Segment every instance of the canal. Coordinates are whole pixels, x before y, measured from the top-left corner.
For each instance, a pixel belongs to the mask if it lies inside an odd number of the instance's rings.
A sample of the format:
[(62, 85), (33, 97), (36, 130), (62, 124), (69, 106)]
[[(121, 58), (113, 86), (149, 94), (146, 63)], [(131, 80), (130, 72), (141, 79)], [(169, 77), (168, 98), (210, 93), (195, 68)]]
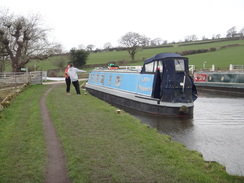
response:
[(198, 98), (195, 102), (194, 109), (194, 114), (193, 118), (187, 119), (181, 118), (157, 117), (126, 109), (124, 110), (140, 119), (142, 123), (157, 129), (159, 133), (169, 135), (173, 141), (177, 141), (185, 145), (189, 149), (195, 150), (201, 153), (205, 161), (215, 161), (225, 166), (228, 173), (234, 175), (240, 175), (244, 176), (244, 98), (209, 93), (203, 92), (205, 93), (198, 92)]

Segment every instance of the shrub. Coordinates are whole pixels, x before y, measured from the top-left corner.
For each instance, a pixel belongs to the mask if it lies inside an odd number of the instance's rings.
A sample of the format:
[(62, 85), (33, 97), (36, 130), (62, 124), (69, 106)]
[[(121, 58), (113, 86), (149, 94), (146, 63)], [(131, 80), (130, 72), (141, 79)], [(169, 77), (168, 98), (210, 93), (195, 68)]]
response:
[(240, 44), (232, 44), (228, 45), (225, 45), (220, 47), (220, 49), (222, 49), (232, 47), (240, 46)]
[(183, 55), (190, 55), (194, 54), (203, 53), (209, 52), (209, 50), (207, 49), (200, 49), (196, 50), (186, 50), (181, 52), (177, 52), (178, 54)]
[(205, 53), (209, 51), (208, 49), (199, 49), (198, 48), (197, 53)]
[(85, 65), (89, 55), (89, 52), (84, 50), (77, 50), (73, 48), (73, 49), (70, 50), (70, 62), (72, 63), (77, 67), (83, 67)]
[(212, 52), (216, 51), (217, 49), (215, 47), (211, 47), (209, 50)]

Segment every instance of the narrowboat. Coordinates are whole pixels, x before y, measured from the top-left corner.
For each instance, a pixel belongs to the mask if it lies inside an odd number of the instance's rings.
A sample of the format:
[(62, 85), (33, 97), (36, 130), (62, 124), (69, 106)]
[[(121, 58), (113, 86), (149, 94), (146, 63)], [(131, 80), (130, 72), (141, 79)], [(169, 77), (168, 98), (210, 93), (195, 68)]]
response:
[(135, 66), (129, 67), (115, 66), (118, 68), (96, 68), (90, 71), (88, 80), (86, 84), (86, 88), (89, 93), (97, 97), (110, 103), (134, 109), (140, 111), (152, 114), (171, 116), (177, 116), (181, 117), (186, 116), (193, 116), (194, 101), (197, 99), (197, 91), (192, 78), (189, 74), (188, 63), (188, 58), (182, 56), (174, 53), (161, 53), (145, 60), (143, 66)]
[(213, 91), (230, 95), (239, 96), (244, 96), (244, 71), (200, 71), (194, 73), (194, 82), (198, 89), (206, 91)]

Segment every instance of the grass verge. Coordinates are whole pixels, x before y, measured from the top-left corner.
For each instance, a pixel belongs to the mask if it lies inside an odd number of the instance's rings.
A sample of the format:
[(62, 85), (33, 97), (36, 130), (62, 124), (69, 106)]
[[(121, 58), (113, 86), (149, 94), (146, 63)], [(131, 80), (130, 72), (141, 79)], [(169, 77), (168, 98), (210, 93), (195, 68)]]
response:
[(44, 142), (43, 124), (42, 122), (40, 110), (40, 99), (44, 91), (48, 88), (45, 86), (32, 86), (25, 90), (17, 97), (12, 101), (10, 107), (4, 109), (1, 115), (0, 122), (0, 183), (10, 183), (14, 182), (16, 183), (20, 182), (31, 183), (44, 182), (44, 177), (43, 177), (45, 169), (44, 168), (46, 161), (46, 150)]
[(53, 122), (56, 126), (58, 134), (61, 140), (68, 162), (69, 175), (73, 182), (97, 182), (101, 183), (132, 182), (154, 182), (167, 183), (171, 182), (184, 183), (192, 182), (203, 183), (219, 182), (223, 183), (232, 182), (244, 182), (243, 177), (233, 176), (227, 174), (223, 166), (217, 163), (205, 162), (198, 152), (188, 150), (182, 145), (176, 142), (171, 141), (168, 137), (157, 133), (155, 129), (151, 129), (146, 126), (141, 124), (137, 119), (122, 111), (121, 115), (116, 114), (116, 108), (90, 95), (76, 95), (72, 87), (72, 95), (68, 96), (65, 93), (65, 85), (60, 85), (51, 91), (47, 97), (47, 104), (49, 108)]

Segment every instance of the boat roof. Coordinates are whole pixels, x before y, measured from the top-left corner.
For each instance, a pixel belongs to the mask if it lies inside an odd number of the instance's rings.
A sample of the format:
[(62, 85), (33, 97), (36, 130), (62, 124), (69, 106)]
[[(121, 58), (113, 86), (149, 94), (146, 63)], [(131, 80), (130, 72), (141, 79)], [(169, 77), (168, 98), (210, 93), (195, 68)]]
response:
[(167, 52), (165, 53), (161, 53), (154, 56), (145, 60), (144, 63), (145, 64), (158, 60), (162, 60), (166, 58), (180, 58), (178, 57), (182, 58), (186, 58), (181, 56), (181, 55), (174, 53)]

